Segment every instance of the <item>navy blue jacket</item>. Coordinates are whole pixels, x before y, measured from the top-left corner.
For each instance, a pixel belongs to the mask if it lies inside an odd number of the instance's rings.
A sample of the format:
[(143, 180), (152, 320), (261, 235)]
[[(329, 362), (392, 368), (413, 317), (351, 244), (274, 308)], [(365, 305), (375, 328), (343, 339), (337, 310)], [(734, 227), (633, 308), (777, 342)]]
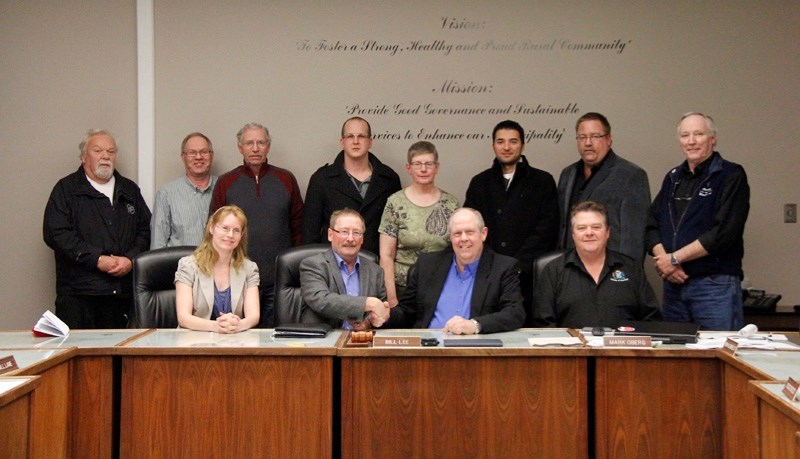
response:
[(743, 277), (742, 260), (744, 253), (743, 232), (749, 209), (749, 187), (744, 169), (740, 165), (724, 160), (717, 151), (707, 160), (709, 164), (700, 171), (703, 175), (699, 184), (692, 193), (691, 200), (682, 214), (678, 214), (675, 207), (674, 193), (679, 181), (691, 173), (686, 162), (671, 170), (665, 177), (659, 194), (654, 201), (648, 226), (648, 244), (651, 249), (660, 242), (669, 254), (698, 239), (709, 255), (682, 264), (683, 269), (691, 278), (715, 274), (728, 274)]

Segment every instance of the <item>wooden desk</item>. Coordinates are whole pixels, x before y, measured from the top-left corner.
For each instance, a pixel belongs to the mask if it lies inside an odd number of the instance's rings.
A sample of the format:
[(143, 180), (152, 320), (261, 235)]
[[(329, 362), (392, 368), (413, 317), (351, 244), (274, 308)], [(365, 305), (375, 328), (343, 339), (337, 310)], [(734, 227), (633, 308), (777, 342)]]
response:
[(703, 458), (722, 457), (723, 429), (720, 420), (722, 365), (716, 358), (715, 352), (679, 349), (623, 350), (604, 349), (596, 351), (594, 388), (595, 400), (595, 453), (597, 458), (618, 457), (694, 457)]
[(32, 432), (31, 457), (61, 458), (66, 457), (92, 457), (105, 458), (114, 456), (116, 430), (115, 419), (118, 415), (114, 407), (115, 385), (113, 366), (113, 347), (142, 334), (146, 330), (73, 330), (67, 337), (61, 338), (34, 337), (30, 331), (0, 332), (0, 355), (14, 354), (21, 368), (13, 374), (20, 375), (38, 375), (42, 376), (40, 388), (32, 395)]
[(750, 384), (751, 390), (755, 393), (758, 399), (758, 415), (759, 441), (761, 457), (766, 459), (795, 458), (800, 458), (800, 401), (791, 401), (780, 391), (784, 383), (757, 382), (753, 380)]
[(122, 364), (120, 438), (120, 457), (331, 457), (333, 440), (333, 364), (339, 332), (333, 332), (323, 340), (292, 340), (272, 341), (271, 330), (251, 330), (235, 335), (222, 335), (184, 330), (159, 330), (117, 349)]
[(2, 376), (0, 380), (0, 446), (0, 455), (5, 458), (23, 458), (34, 457), (30, 450), (30, 443), (33, 439), (29, 428), (31, 417), (31, 393), (41, 382), (39, 377), (10, 377)]
[(761, 457), (759, 423), (755, 421), (759, 416), (759, 404), (757, 396), (751, 387), (751, 380), (768, 381), (784, 380), (797, 373), (800, 366), (800, 352), (778, 352), (747, 350), (741, 350), (734, 356), (720, 352), (719, 357), (724, 364), (723, 371), (723, 423), (725, 430), (725, 439), (724, 450), (726, 458), (736, 459), (740, 458), (749, 459)]
[(531, 349), (524, 332), (491, 335), (504, 338), (506, 347), (489, 349), (419, 348), (346, 348), (339, 351), (341, 365), (341, 457), (531, 457), (588, 457), (588, 414), (587, 352), (574, 349)]

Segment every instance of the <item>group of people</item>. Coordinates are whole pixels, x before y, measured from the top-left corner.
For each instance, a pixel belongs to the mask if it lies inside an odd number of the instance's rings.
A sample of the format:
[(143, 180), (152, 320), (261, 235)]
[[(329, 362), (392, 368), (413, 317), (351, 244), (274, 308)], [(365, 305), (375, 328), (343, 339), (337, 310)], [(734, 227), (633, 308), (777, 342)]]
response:
[[(152, 217), (136, 184), (115, 171), (116, 141), (106, 130), (90, 130), (80, 145), (81, 168), (55, 185), (44, 213), (44, 240), (55, 251), (57, 276), (56, 313), (72, 328), (123, 328), (132, 303), (131, 260), (145, 250), (182, 245), (198, 246), (192, 255), (182, 259), (175, 275), (177, 316), (181, 327), (227, 333), (274, 325), (275, 259), (279, 252), (306, 243), (330, 242), (330, 249), (302, 261), (300, 269), (303, 304), (330, 325), (357, 330), (368, 328), (437, 328), (455, 334), (489, 333), (529, 326), (614, 326), (622, 321), (654, 319), (698, 322), (705, 329), (731, 330), (742, 327), (741, 288), (744, 226), (749, 209), (749, 189), (743, 167), (725, 160), (714, 150), (717, 130), (711, 117), (694, 111), (680, 118), (677, 135), (686, 159), (668, 173), (652, 203), (646, 171), (613, 152), (610, 122), (600, 113), (585, 113), (575, 124), (579, 160), (563, 169), (557, 186), (551, 174), (531, 166), (525, 155), (525, 130), (514, 120), (499, 122), (492, 132), (493, 166), (471, 178), (464, 202), (435, 185), (440, 155), (432, 142), (420, 141), (408, 148), (406, 171), (412, 183), (402, 190), (399, 176), (372, 153), (372, 129), (365, 119), (353, 116), (341, 126), (341, 151), (332, 163), (319, 168), (310, 178), (304, 203), (294, 174), (267, 162), (272, 139), (266, 126), (248, 122), (236, 135), (244, 164), (217, 178), (211, 174), (214, 152), (211, 141), (199, 131), (187, 135), (180, 147), (186, 175), (164, 186), (156, 195)], [(660, 308), (642, 270), (647, 252), (664, 283), (664, 305)], [(533, 282), (534, 260), (558, 249), (564, 252), (549, 263)], [(363, 249), (379, 255), (379, 264), (359, 255)]]

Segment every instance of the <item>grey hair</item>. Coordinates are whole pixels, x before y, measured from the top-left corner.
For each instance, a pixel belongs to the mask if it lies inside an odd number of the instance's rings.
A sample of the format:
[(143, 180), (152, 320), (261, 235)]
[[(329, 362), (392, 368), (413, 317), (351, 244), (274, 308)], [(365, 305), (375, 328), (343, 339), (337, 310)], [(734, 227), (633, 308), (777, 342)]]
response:
[(89, 129), (86, 134), (83, 140), (79, 144), (80, 158), (84, 158), (86, 154), (87, 150), (86, 151), (88, 141), (90, 138), (99, 135), (105, 135), (111, 137), (116, 146), (116, 140), (114, 136), (107, 130), (103, 129)]
[(717, 129), (713, 118), (703, 113), (699, 112), (688, 112), (683, 115), (680, 119), (677, 125), (676, 130), (679, 137), (680, 135), (680, 126), (683, 120), (691, 116), (699, 116), (705, 119), (708, 130), (711, 136), (716, 137), (717, 135)]
[(241, 143), (242, 137), (244, 132), (251, 129), (262, 129), (264, 132), (267, 139), (268, 144), (271, 143), (271, 138), (268, 129), (260, 123), (251, 122), (246, 124), (238, 131), (237, 136), (237, 143)]
[(434, 144), (428, 141), (418, 141), (410, 146), (407, 153), (407, 162), (410, 164), (415, 156), (422, 154), (432, 154), (434, 158), (434, 162), (438, 162), (438, 152)]

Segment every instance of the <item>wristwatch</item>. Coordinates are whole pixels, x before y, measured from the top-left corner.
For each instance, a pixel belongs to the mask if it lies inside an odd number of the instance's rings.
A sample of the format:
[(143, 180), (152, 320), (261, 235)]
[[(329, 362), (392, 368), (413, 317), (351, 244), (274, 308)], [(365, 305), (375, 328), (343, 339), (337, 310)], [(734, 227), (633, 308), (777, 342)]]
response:
[(680, 264), (679, 260), (677, 258), (673, 252), (671, 255), (671, 264), (674, 266), (679, 266)]
[(470, 319), (471, 321), (475, 326), (476, 330), (475, 334), (480, 334), (481, 328), (480, 323), (474, 319)]

